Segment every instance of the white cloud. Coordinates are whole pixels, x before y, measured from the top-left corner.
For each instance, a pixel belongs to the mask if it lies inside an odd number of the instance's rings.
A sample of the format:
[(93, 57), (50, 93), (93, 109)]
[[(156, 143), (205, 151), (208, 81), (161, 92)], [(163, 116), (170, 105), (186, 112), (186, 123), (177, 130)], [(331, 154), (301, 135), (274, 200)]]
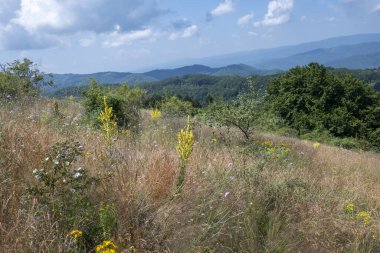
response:
[[(62, 38), (68, 35), (72, 35), (84, 32), (88, 32), (96, 35), (109, 34), (115, 32), (115, 27), (119, 27), (120, 34), (127, 34), (134, 31), (145, 30), (144, 27), (150, 26), (155, 18), (168, 12), (159, 8), (159, 0), (114, 0), (110, 1), (104, 0), (0, 0), (0, 27), (7, 27), (7, 29), (0, 30), (0, 38), (10, 41), (14, 41), (18, 38), (22, 37), (27, 38), (34, 43), (18, 43), (19, 47), (25, 44), (29, 50), (34, 45), (38, 46), (37, 48), (52, 46), (53, 38), (58, 37)], [(83, 45), (88, 45), (92, 40), (85, 39), (79, 42)], [(7, 42), (2, 42), (4, 48), (12, 45)], [(10, 36), (16, 36), (13, 38), (7, 38)], [(44, 39), (49, 40), (45, 44)]]
[(129, 44), (136, 41), (147, 40), (153, 39), (154, 35), (153, 31), (149, 28), (146, 28), (142, 30), (138, 30), (124, 33), (120, 33), (119, 31), (115, 31), (111, 33), (106, 35), (106, 39), (103, 44), (106, 47), (118, 47)]
[(188, 38), (194, 36), (198, 31), (198, 27), (195, 25), (190, 25), (183, 30), (177, 31), (170, 34), (169, 39), (172, 40), (176, 40), (180, 38)]
[(327, 21), (332, 22), (338, 21), (337, 20), (337, 18), (335, 17), (331, 17), (327, 18)]
[(280, 25), (289, 21), (290, 19), (290, 15), (294, 5), (294, 0), (273, 0), (269, 2), (267, 12), (263, 20), (255, 22), (254, 25), (255, 27), (264, 26), (271, 26)]
[(209, 12), (210, 15), (213, 16), (218, 16), (232, 12), (234, 10), (234, 6), (232, 0), (225, 0), (225, 1), (221, 3), (214, 9)]
[(248, 34), (252, 36), (258, 36), (258, 33), (252, 31), (251, 30)]
[(95, 43), (96, 39), (96, 38), (95, 34), (91, 34), (90, 36), (86, 37), (80, 39), (79, 42), (82, 47), (88, 47)]
[(30, 33), (36, 32), (37, 30), (45, 28), (60, 30), (73, 24), (74, 22), (74, 16), (72, 12), (61, 3), (55, 0), (21, 0), (21, 8), (17, 12), (17, 18), (12, 19), (12, 23), (18, 24), (23, 27)]
[(380, 3), (374, 7), (373, 11), (376, 12), (380, 12)]
[(237, 23), (239, 26), (243, 26), (250, 22), (254, 16), (254, 14), (252, 13), (250, 14), (248, 14), (243, 16), (238, 19)]

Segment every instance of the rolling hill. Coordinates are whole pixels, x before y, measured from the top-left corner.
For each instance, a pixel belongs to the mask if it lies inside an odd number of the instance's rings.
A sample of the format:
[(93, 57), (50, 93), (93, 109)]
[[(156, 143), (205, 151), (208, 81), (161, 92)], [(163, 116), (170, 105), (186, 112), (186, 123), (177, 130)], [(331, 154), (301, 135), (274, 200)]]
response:
[[(380, 66), (380, 61), (378, 57), (372, 58), (371, 55), (375, 55), (380, 53), (380, 42), (372, 42), (368, 43), (364, 43), (353, 45), (346, 45), (329, 48), (321, 48), (283, 58), (273, 59), (263, 61), (257, 64), (263, 69), (277, 69), (286, 70), (297, 65), (305, 65), (311, 62), (317, 62), (327, 66), (338, 67), (342, 67), (356, 69), (372, 68)], [(357, 61), (360, 59), (368, 59), (364, 60)]]
[(143, 73), (115, 72), (104, 72), (89, 74), (53, 74), (53, 78), (55, 85), (54, 87), (45, 88), (45, 92), (49, 93), (67, 87), (75, 87), (87, 85), (90, 78), (92, 78), (101, 83), (106, 84), (116, 84), (125, 83), (132, 84), (136, 83), (140, 84), (162, 80), (173, 77), (181, 77), (187, 75), (201, 74), (213, 76), (240, 76), (245, 77), (251, 75), (266, 75), (280, 72), (278, 71), (274, 70), (267, 71), (263, 70), (259, 70), (250, 66), (242, 64), (237, 64), (224, 67), (214, 68), (202, 65), (195, 65), (172, 69), (158, 69)]
[[(287, 68), (282, 69), (284, 70), (296, 65), (304, 65), (306, 61), (301, 57), (299, 62), (294, 60), (302, 54), (306, 54), (310, 56), (310, 53), (316, 50), (321, 50), (334, 48), (338, 48), (344, 46), (364, 45), (366, 43), (380, 42), (380, 33), (375, 33), (371, 34), (360, 34), (335, 37), (323, 40), (273, 48), (261, 49), (244, 51), (201, 58), (193, 59), (179, 60), (165, 65), (173, 67), (200, 63), (212, 67), (218, 67), (235, 64), (244, 64), (252, 66), (261, 70), (263, 64), (269, 65), (269, 61), (273, 62), (281, 60), (283, 62), (277, 64), (281, 66), (285, 65)], [(290, 57), (293, 62), (284, 62), (287, 57)], [(351, 56), (362, 54), (359, 52), (352, 52)], [(361, 69), (368, 68), (365, 64), (359, 66)], [(309, 62), (318, 60), (309, 57)], [(378, 52), (379, 47), (370, 53)], [(336, 58), (328, 60), (330, 61), (337, 60)], [(360, 46), (354, 48), (360, 50)]]

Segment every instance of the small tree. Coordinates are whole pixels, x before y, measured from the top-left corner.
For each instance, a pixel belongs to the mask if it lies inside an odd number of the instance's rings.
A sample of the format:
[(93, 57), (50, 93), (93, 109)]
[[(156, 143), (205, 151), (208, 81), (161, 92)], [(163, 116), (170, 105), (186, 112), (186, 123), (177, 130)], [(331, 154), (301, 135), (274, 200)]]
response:
[(239, 94), (235, 99), (227, 102), (223, 102), (219, 100), (214, 102), (206, 108), (206, 113), (205, 115), (208, 122), (212, 125), (214, 124), (218, 125), (231, 126), (237, 127), (244, 135), (247, 140), (251, 137), (253, 130), (255, 124), (259, 118), (262, 110), (262, 103), (263, 99), (259, 92), (254, 85), (252, 79), (248, 77), (248, 82), (247, 89)]
[(39, 94), (41, 87), (48, 85), (52, 85), (54, 81), (46, 79), (46, 74), (40, 71), (34, 63), (26, 58), (21, 61), (17, 60), (12, 63), (5, 64), (0, 66), (1, 69), (0, 74), (0, 97), (7, 97), (32, 96)]

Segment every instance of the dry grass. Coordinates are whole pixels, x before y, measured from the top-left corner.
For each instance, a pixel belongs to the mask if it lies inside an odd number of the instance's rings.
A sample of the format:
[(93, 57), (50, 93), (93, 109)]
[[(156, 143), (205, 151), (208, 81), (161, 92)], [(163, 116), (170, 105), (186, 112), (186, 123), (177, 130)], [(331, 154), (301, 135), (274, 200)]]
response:
[[(0, 197), (1, 201), (0, 218), (0, 252), (65, 252), (65, 242), (68, 231), (62, 231), (53, 217), (46, 213), (41, 217), (35, 214), (42, 212), (36, 200), (27, 200), (26, 187), (37, 183), (32, 174), (53, 144), (66, 140), (78, 140), (86, 150), (77, 163), (102, 179), (90, 195), (95, 208), (105, 203), (114, 204), (117, 211), (117, 225), (112, 238), (125, 253), (132, 246), (140, 252), (380, 252), (380, 155), (376, 153), (353, 151), (322, 145), (316, 149), (312, 143), (290, 138), (260, 134), (259, 139), (247, 147), (233, 131), (228, 134), (224, 133), (217, 143), (212, 142), (212, 129), (195, 123), (194, 132), (197, 140), (186, 174), (186, 182), (180, 195), (174, 195), (179, 163), (175, 148), (177, 131), (186, 124), (184, 119), (163, 119), (154, 123), (147, 112), (143, 112), (142, 133), (138, 136), (120, 137), (114, 145), (112, 155), (109, 155), (107, 148), (98, 131), (80, 123), (82, 108), (75, 102), (59, 101), (60, 110), (65, 117), (61, 119), (51, 118), (51, 101), (43, 100), (20, 104), (2, 105), (0, 111)], [(291, 151), (282, 158), (264, 157), (260, 142), (269, 140), (276, 144), (285, 143)], [(343, 211), (345, 205), (352, 202), (358, 211), (369, 211), (373, 220), (366, 226), (353, 215), (349, 218)]]

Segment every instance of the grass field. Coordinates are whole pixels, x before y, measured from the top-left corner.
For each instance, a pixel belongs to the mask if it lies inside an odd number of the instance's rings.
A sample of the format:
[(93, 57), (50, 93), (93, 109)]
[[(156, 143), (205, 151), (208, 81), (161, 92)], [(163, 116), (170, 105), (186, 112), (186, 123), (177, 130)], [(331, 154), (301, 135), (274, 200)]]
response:
[[(337, 252), (380, 252), (380, 155), (376, 153), (347, 150), (331, 146), (263, 133), (256, 133), (248, 144), (235, 129), (214, 129), (192, 120), (192, 127), (196, 141), (187, 167), (184, 186), (178, 192), (176, 185), (180, 164), (176, 149), (178, 132), (186, 126), (186, 118), (168, 118), (152, 119), (148, 111), (142, 111), (141, 129), (138, 134), (121, 133), (113, 143), (110, 151), (98, 129), (92, 128), (82, 122), (83, 109), (78, 102), (66, 100), (58, 101), (60, 116), (52, 115), (53, 100), (37, 100), (3, 104), (0, 108), (0, 252), (95, 252), (95, 247), (105, 239), (112, 240), (118, 247), (118, 252)], [(50, 203), (41, 201), (27, 189), (41, 184), (32, 171), (39, 168), (54, 144), (64, 141), (79, 142), (83, 147), (83, 153), (69, 168), (84, 168), (89, 176), (97, 179), (85, 190), (86, 206), (78, 202), (72, 207), (72, 201), (56, 193), (49, 195)], [(74, 244), (69, 232), (75, 229), (83, 230), (83, 249)], [(63, 206), (72, 211), (56, 213), (57, 206)], [(51, 202), (53, 194), (61, 203)]]

